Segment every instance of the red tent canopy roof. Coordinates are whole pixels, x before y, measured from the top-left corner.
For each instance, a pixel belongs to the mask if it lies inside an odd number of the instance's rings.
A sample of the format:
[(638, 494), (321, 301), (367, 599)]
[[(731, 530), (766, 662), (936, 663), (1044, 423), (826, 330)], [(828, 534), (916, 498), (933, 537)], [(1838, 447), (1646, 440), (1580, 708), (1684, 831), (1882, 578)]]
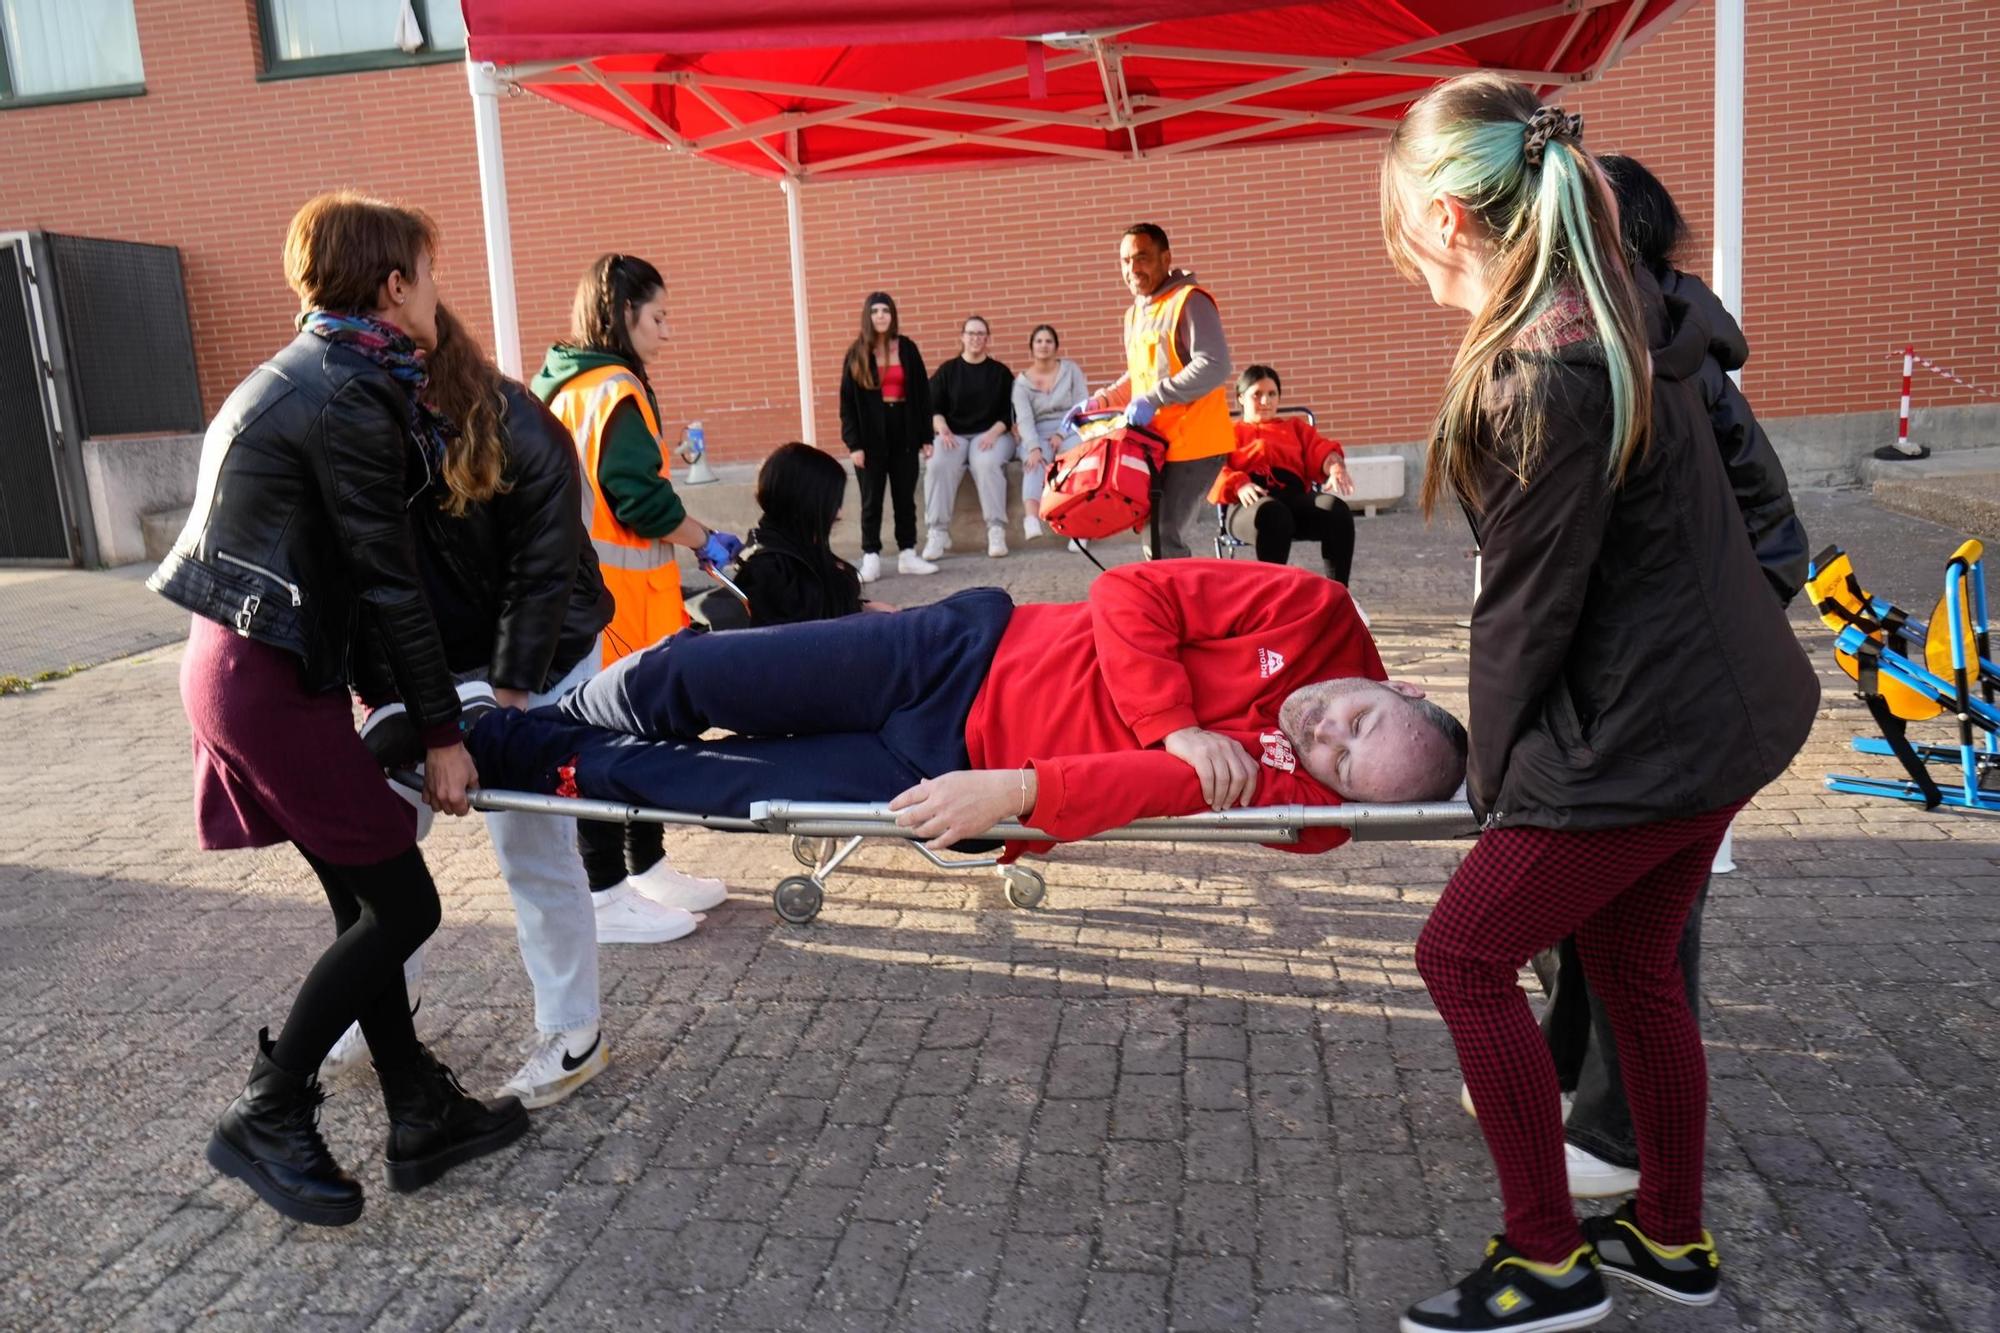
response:
[(1411, 101), (1442, 79), (1476, 68), (1495, 69), (1546, 92), (1589, 81), (1671, 19), (1692, 0), (1422, 0), (1274, 5), (1246, 0), (961, 0), (950, 6), (931, 0), (597, 0), (464, 0), (471, 58), (501, 65), (501, 77), (618, 127), (736, 168), (768, 175), (814, 178), (1061, 159), (1113, 162), (1176, 156), (1201, 150), (1387, 129)]

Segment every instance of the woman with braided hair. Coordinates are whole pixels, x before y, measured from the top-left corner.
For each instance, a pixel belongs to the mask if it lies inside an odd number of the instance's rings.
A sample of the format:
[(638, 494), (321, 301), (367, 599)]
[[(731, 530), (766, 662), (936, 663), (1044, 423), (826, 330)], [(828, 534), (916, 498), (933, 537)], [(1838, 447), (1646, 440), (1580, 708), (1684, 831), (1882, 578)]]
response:
[[(1499, 1179), (1505, 1226), (1467, 1279), (1405, 1311), (1402, 1330), (1556, 1330), (1589, 1327), (1610, 1313), (1602, 1270), (1689, 1305), (1715, 1300), (1720, 1262), (1700, 1212), (1707, 1086), (1702, 1047), (1675, 959), (1682, 926), (1732, 814), (1787, 766), (1809, 732), (1819, 694), (1815, 676), (1756, 563), (1695, 384), (1709, 340), (1701, 317), (1626, 266), (1612, 194), (1581, 142), (1581, 117), (1540, 105), (1529, 89), (1484, 72), (1451, 80), (1415, 103), (1391, 137), (1381, 176), (1385, 241), (1398, 270), (1471, 318), (1437, 414), (1420, 499), (1427, 513), (1446, 498), (1463, 507), (1483, 552), (1483, 584), (1471, 629), (1469, 796), (1485, 830), (1441, 896), (1416, 944), (1416, 964), (1451, 1034)], [(1643, 1170), (1636, 1200), (1580, 1228), (1568, 1192), (1556, 1071), (1515, 978), (1532, 954), (1570, 935), (1615, 1030)]]

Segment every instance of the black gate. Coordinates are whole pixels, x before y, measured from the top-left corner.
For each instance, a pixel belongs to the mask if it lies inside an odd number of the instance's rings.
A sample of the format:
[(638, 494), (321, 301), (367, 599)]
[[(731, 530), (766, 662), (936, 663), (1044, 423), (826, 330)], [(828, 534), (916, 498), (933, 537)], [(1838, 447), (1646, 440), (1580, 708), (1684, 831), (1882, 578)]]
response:
[(29, 309), (30, 294), (18, 246), (0, 242), (0, 559), (67, 561), (71, 556), (43, 392), (42, 361)]

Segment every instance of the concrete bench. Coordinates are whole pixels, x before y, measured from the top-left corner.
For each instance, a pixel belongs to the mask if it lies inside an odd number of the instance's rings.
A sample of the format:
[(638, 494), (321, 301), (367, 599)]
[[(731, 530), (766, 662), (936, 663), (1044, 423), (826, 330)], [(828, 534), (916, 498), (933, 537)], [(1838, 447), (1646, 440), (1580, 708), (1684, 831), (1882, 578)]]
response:
[(1355, 483), (1355, 493), (1344, 498), (1350, 509), (1362, 511), (1366, 516), (1373, 517), (1378, 509), (1394, 507), (1405, 495), (1405, 463), (1400, 455), (1393, 453), (1350, 453), (1346, 459), (1348, 470)]

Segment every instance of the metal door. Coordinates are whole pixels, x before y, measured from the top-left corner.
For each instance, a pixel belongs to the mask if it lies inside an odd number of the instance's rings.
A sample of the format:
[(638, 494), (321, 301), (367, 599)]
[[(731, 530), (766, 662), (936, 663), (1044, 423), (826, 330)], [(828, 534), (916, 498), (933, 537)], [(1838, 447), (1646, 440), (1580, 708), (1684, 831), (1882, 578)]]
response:
[(48, 416), (40, 342), (32, 306), (33, 296), (19, 243), (0, 243), (0, 560), (72, 562), (72, 554), (56, 468), (54, 435)]

